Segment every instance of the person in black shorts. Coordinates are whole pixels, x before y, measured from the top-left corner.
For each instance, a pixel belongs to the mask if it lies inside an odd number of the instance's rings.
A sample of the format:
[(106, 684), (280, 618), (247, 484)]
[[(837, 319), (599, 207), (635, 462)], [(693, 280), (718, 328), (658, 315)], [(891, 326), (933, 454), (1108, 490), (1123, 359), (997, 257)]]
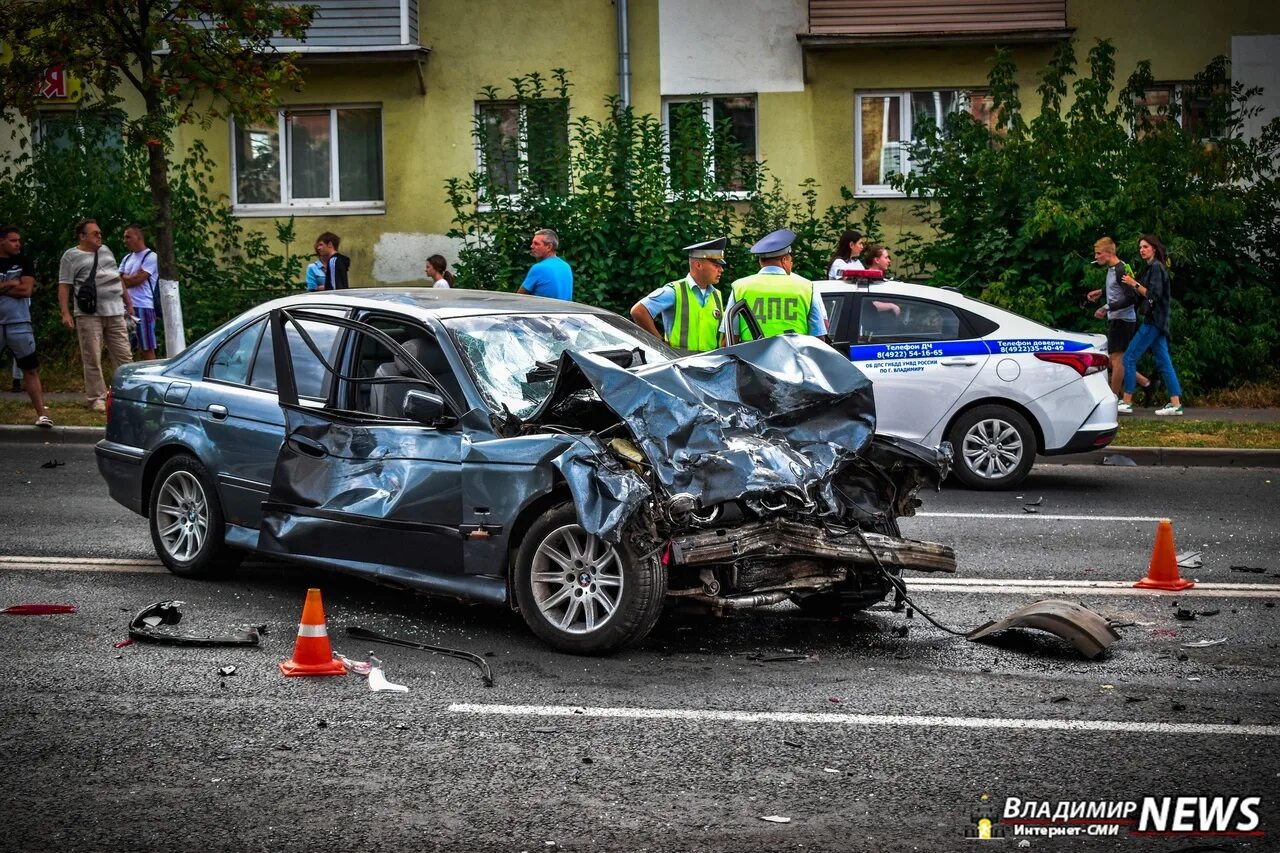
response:
[[(1125, 286), (1122, 281), (1128, 266), (1116, 255), (1116, 245), (1110, 237), (1105, 236), (1096, 241), (1094, 249), (1095, 263), (1107, 269), (1104, 288), (1093, 290), (1086, 296), (1090, 302), (1095, 302), (1105, 294), (1107, 301), (1094, 313), (1097, 319), (1107, 318), (1107, 341), (1110, 364), (1110, 387), (1118, 399), (1123, 390), (1124, 368), (1123, 359), (1125, 350), (1136, 333), (1137, 325), (1136, 302), (1131, 289)], [(1149, 385), (1149, 380), (1139, 373), (1136, 383), (1146, 389)], [(1121, 406), (1121, 413), (1132, 413), (1132, 406), (1127, 411)]]

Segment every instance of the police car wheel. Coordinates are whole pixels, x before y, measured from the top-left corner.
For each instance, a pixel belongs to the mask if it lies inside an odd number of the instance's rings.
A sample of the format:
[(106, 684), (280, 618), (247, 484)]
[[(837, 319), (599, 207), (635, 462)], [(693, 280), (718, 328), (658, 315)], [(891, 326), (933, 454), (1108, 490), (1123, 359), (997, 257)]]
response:
[(1021, 414), (1005, 406), (985, 405), (967, 411), (953, 424), (947, 437), (955, 451), (954, 473), (957, 479), (970, 488), (984, 490), (1012, 489), (1025, 478), (1033, 465), (1037, 450), (1035, 431)]
[(573, 654), (608, 653), (638, 643), (649, 634), (661, 614), (667, 586), (665, 569), (657, 555), (638, 556), (624, 542), (615, 545), (587, 532), (579, 523), (573, 503), (564, 503), (546, 512), (531, 527), (518, 550), (513, 581), (515, 596), (521, 615), (534, 634), (556, 649)]

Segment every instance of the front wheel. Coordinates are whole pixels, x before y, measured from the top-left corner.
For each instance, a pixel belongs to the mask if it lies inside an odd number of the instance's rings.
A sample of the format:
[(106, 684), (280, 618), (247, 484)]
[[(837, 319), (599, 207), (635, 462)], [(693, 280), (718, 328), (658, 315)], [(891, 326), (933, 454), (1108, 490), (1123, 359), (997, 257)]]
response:
[(666, 589), (666, 572), (657, 556), (639, 557), (624, 544), (615, 545), (585, 531), (578, 522), (574, 505), (566, 503), (549, 510), (534, 523), (520, 546), (515, 565), (514, 591), (521, 614), (533, 633), (557, 650), (580, 655), (613, 651), (643, 641), (660, 617)]
[(983, 490), (996, 490), (1014, 487), (1025, 479), (1033, 464), (1037, 449), (1035, 433), (1025, 418), (1016, 411), (1001, 405), (983, 405), (970, 410), (962, 415), (951, 428), (948, 437), (956, 452), (954, 474), (960, 481), (971, 488)]
[(217, 576), (232, 570), (239, 561), (239, 554), (225, 545), (224, 536), (225, 523), (213, 479), (203, 464), (193, 457), (182, 455), (168, 460), (158, 472), (150, 497), (149, 525), (154, 546), (163, 563), (176, 575), (192, 578), (205, 578)]

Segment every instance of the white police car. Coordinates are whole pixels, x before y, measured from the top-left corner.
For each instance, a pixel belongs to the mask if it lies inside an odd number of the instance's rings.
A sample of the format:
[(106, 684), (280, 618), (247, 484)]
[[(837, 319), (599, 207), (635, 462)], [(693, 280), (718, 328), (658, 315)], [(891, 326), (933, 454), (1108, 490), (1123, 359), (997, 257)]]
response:
[(878, 431), (932, 445), (949, 440), (955, 449), (955, 475), (968, 486), (980, 489), (1012, 488), (1026, 478), (1037, 453), (1048, 456), (1088, 451), (1109, 445), (1117, 430), (1117, 400), (1107, 384), (1105, 336), (1053, 329), (950, 289), (893, 281), (878, 281), (874, 277), (817, 283), (828, 312), (831, 342), (874, 382)]

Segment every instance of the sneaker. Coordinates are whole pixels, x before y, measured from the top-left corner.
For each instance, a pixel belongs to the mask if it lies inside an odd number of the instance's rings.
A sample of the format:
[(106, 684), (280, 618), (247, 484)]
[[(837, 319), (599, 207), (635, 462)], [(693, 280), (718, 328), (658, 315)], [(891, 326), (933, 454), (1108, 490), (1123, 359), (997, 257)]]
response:
[(46, 415), (40, 415), (35, 422), (35, 426), (42, 428), (52, 428), (54, 425), (54, 421)]
[(97, 412), (106, 412), (106, 404), (104, 400), (98, 399), (100, 400), (94, 400), (90, 407), (91, 410)]
[(1132, 414), (1134, 411), (1133, 404), (1121, 401), (1117, 406), (1118, 413), (1123, 414)]
[(1180, 416), (1184, 414), (1183, 408), (1181, 405), (1175, 406), (1171, 403), (1153, 412), (1157, 416)]

